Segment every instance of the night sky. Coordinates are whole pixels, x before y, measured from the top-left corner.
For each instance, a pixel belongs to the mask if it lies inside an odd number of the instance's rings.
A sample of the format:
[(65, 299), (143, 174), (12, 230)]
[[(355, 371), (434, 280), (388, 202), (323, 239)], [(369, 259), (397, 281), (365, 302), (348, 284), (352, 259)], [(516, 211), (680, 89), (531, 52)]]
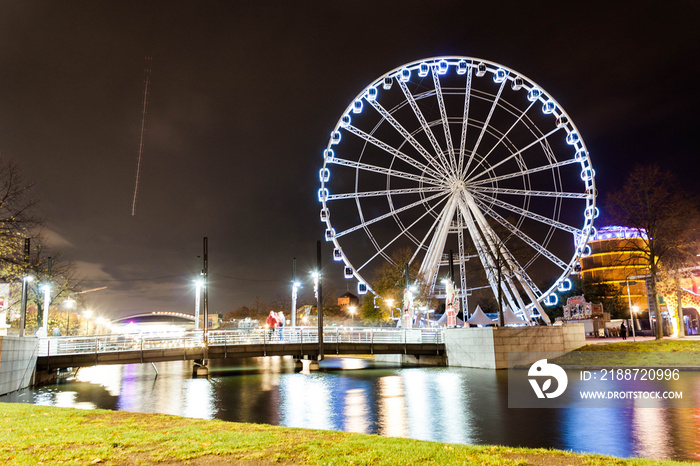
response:
[[(117, 316), (142, 311), (193, 311), (193, 280), (204, 237), (209, 237), (211, 313), (224, 313), (259, 297), (265, 302), (289, 293), (293, 256), (304, 278), (315, 263), (315, 243), (323, 234), (316, 194), (323, 150), (333, 127), (352, 98), (375, 78), (407, 62), (442, 55), (463, 55), (498, 62), (536, 81), (560, 103), (579, 128), (592, 157), (600, 201), (623, 180), (632, 164), (655, 162), (678, 173), (685, 188), (697, 191), (698, 151), (697, 110), (700, 106), (700, 3), (696, 1), (653, 2), (649, 1), (602, 2), (324, 1), (215, 2), (207, 1), (0, 1), (0, 155), (19, 165), (34, 187), (51, 245), (76, 263), (86, 288), (109, 287), (84, 297), (99, 314)], [(140, 132), (146, 56), (152, 57), (151, 80), (136, 216), (131, 216)], [(347, 288), (339, 266), (329, 266), (326, 272), (341, 294)], [(326, 243), (324, 261), (331, 264), (331, 247)]]

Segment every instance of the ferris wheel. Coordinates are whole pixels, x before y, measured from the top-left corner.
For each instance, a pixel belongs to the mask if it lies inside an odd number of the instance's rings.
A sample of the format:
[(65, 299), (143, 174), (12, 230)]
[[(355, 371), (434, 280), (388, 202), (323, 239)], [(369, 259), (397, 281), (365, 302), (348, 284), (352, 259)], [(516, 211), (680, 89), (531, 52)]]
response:
[(326, 240), (334, 244), (333, 259), (344, 263), (344, 277), (357, 280), (360, 295), (370, 290), (374, 272), (384, 261), (403, 267), (397, 260), (397, 251), (402, 251), (407, 263), (419, 272), (412, 278), (432, 297), (445, 297), (442, 279), (452, 272), (447, 265), (453, 263), (459, 272), (453, 275), (463, 309), (468, 309), (468, 296), (491, 294), (528, 321), (533, 314), (547, 319), (541, 306), (566, 280), (583, 254), (596, 216), (594, 170), (582, 138), (568, 114), (550, 94), (524, 75), (496, 63), (471, 57), (447, 56), (411, 62), (384, 74), (360, 91), (346, 108), (332, 131), (323, 155), (318, 194)]

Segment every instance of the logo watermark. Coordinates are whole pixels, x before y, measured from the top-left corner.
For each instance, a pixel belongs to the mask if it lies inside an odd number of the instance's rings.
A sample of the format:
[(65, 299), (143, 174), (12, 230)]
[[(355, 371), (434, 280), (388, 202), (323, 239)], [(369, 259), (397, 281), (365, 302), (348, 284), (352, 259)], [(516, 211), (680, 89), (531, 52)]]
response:
[[(552, 363), (548, 363), (547, 359), (541, 359), (532, 364), (528, 372), (529, 381), (534, 391), (538, 398), (555, 398), (561, 395), (566, 389), (568, 385), (568, 378), (566, 372), (559, 366)], [(556, 388), (552, 392), (547, 391), (552, 387), (552, 380), (556, 381)], [(539, 385), (538, 379), (542, 379), (542, 386)]]
[(700, 403), (700, 395), (696, 388), (700, 382), (700, 362), (696, 354), (683, 354), (688, 352), (648, 352), (644, 354), (623, 352), (576, 351), (565, 354), (550, 352), (508, 352), (508, 407), (513, 408), (691, 408)]

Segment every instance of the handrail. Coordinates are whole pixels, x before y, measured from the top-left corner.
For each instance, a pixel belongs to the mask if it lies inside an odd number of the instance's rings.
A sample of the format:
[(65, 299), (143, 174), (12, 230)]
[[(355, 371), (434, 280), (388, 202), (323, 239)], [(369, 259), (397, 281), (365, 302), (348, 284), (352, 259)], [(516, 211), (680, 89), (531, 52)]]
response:
[[(102, 353), (128, 351), (141, 351), (157, 349), (181, 348), (185, 350), (204, 346), (203, 330), (195, 331), (156, 333), (152, 334), (142, 333), (80, 336), (45, 337), (40, 339), (38, 356), (50, 356), (90, 353)], [(442, 329), (437, 328), (423, 329), (404, 329), (364, 327), (324, 327), (324, 342), (338, 345), (342, 343), (369, 343), (371, 348), (378, 344), (394, 343), (403, 345), (424, 343), (429, 344), (437, 344), (444, 343), (444, 335)], [(314, 327), (285, 327), (273, 330), (264, 328), (211, 330), (208, 333), (208, 347), (242, 345), (263, 345), (266, 353), (268, 345), (289, 344), (312, 344), (318, 342), (318, 329)]]

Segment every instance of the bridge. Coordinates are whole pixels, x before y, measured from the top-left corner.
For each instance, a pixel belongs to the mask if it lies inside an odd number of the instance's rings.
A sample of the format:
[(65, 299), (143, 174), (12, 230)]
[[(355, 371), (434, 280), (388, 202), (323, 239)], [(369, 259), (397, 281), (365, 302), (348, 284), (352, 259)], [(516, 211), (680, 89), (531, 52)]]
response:
[[(318, 329), (310, 327), (289, 327), (272, 332), (268, 329), (208, 330), (206, 337), (203, 331), (166, 332), (158, 333), (136, 333), (42, 338), (39, 343), (37, 369), (47, 371), (64, 368), (114, 364), (148, 363), (181, 360), (197, 360), (276, 356), (292, 356), (299, 359), (317, 359), (320, 353)], [(419, 356), (441, 355), (445, 353), (443, 329), (401, 329), (330, 327), (323, 330), (323, 353), (328, 355), (369, 354), (399, 354)]]

